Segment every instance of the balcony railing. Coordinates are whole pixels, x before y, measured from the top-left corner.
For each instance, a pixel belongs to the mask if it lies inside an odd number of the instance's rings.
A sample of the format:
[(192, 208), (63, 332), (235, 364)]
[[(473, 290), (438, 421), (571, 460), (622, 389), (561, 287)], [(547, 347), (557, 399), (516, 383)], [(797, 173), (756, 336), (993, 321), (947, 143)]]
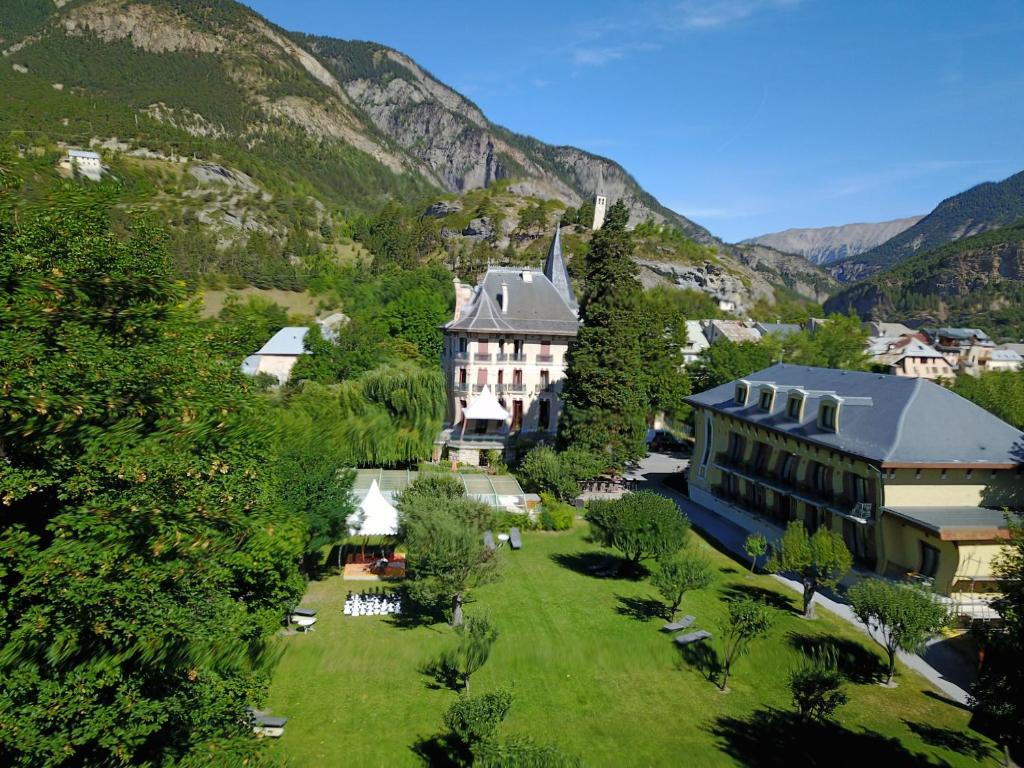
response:
[(469, 361), (469, 352), (466, 350), (456, 350), (453, 354), (453, 359), (457, 361)]
[(453, 391), (460, 393), (469, 392), (469, 386), (468, 382), (455, 382), (453, 385)]
[(536, 359), (537, 363), (544, 364), (553, 362), (554, 358), (553, 354), (537, 354)]
[(478, 383), (473, 385), (473, 392), (478, 393), (482, 391), (487, 385), (486, 383), (484, 384), (480, 384)]
[(535, 388), (535, 393), (538, 394), (554, 392), (556, 390), (556, 386), (554, 382), (550, 382), (546, 384), (538, 384)]
[(520, 394), (525, 393), (525, 386), (521, 383), (505, 383), (497, 385), (497, 391), (514, 394)]
[(473, 358), (474, 362), (490, 362), (492, 359), (492, 355), (488, 353), (474, 353)]

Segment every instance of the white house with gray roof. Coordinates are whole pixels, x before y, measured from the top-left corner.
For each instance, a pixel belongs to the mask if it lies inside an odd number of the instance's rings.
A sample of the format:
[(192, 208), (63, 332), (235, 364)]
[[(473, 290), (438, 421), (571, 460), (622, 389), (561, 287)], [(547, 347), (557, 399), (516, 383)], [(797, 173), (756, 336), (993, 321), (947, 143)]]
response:
[[(481, 451), (506, 448), (511, 435), (554, 436), (562, 409), (561, 392), (568, 348), (579, 328), (578, 305), (564, 260), (559, 231), (556, 227), (543, 270), (526, 267), (490, 267), (477, 285), (472, 287), (455, 279), (456, 306), (453, 319), (442, 326), (445, 336), (443, 366), (448, 383), (449, 422), (440, 438), (452, 457), (463, 463), (478, 463)], [(464, 419), (464, 413), (487, 388), (509, 414), (508, 423), (487, 419)]]
[(937, 384), (923, 379), (780, 364), (687, 398), (695, 411), (696, 444), (689, 472), (689, 490), (693, 500), (741, 524), (777, 536), (788, 522), (799, 519), (810, 531), (824, 526), (841, 534), (858, 561), (892, 578), (931, 581), (940, 592), (952, 596), (966, 615), (988, 615), (987, 601), (1000, 587), (991, 565), (1009, 535), (1003, 509), (1019, 509), (1024, 501), (1024, 434), (985, 410)]

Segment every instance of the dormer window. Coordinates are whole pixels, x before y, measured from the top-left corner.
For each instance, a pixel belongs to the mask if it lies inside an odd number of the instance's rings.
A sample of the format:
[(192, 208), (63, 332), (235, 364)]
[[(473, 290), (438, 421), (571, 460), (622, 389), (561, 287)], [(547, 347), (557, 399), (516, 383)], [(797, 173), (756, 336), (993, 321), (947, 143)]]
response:
[(803, 419), (804, 403), (804, 393), (798, 390), (791, 392), (788, 399), (786, 412), (788, 417), (799, 422)]
[(737, 405), (746, 406), (748, 401), (750, 388), (748, 383), (744, 381), (741, 381), (736, 383), (734, 399)]
[(839, 432), (839, 414), (842, 401), (839, 397), (832, 396), (823, 397), (818, 410), (818, 427), (826, 431)]
[(775, 392), (775, 387), (765, 386), (761, 388), (759, 398), (759, 407), (761, 411), (769, 412), (774, 408)]

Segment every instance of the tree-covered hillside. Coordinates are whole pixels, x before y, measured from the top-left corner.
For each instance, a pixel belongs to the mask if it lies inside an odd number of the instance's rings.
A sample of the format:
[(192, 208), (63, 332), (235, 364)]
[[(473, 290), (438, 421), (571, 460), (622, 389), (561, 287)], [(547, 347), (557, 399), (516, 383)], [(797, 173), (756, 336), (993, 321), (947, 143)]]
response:
[(913, 226), (884, 243), (862, 254), (836, 263), (829, 269), (840, 281), (849, 282), (861, 279), (894, 265), (916, 253), (928, 251), (948, 243), (1005, 226), (1024, 218), (1024, 171), (999, 182), (985, 182), (943, 201), (930, 213)]
[(935, 324), (983, 327), (994, 335), (1015, 340), (1024, 337), (1024, 220), (1013, 225), (963, 239), (911, 257), (892, 268), (846, 289), (829, 300), (824, 307), (829, 311), (846, 312), (852, 309), (865, 318)]

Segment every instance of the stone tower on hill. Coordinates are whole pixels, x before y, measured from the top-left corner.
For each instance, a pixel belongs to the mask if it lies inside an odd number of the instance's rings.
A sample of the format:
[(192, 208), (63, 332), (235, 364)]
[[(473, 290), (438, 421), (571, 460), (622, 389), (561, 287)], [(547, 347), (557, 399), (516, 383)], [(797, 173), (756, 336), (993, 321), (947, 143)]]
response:
[(605, 219), (607, 204), (607, 197), (599, 191), (595, 198), (594, 213), (592, 229), (596, 231), (602, 227)]

